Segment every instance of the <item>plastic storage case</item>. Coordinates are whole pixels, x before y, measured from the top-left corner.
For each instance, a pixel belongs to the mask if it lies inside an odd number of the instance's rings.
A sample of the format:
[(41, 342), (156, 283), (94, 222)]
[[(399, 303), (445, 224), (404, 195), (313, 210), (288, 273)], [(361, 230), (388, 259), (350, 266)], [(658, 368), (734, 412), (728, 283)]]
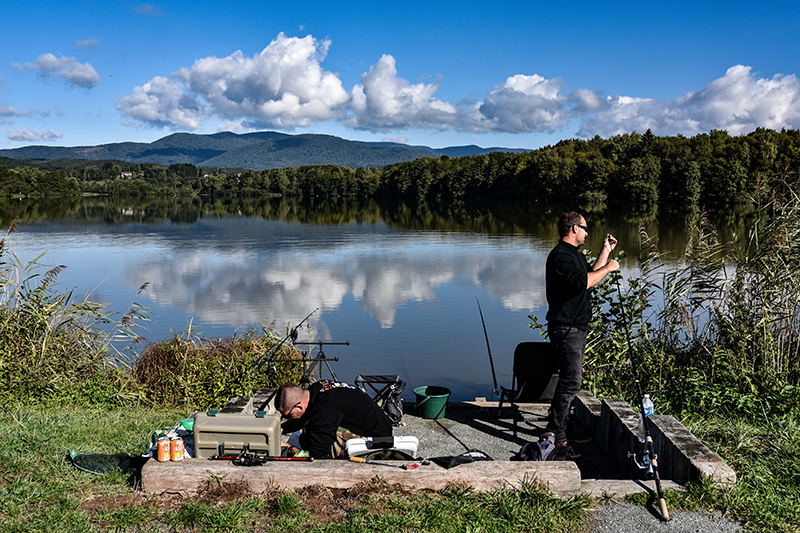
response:
[(254, 414), (209, 412), (199, 413), (195, 416), (193, 425), (195, 456), (199, 458), (209, 458), (216, 454), (237, 454), (245, 449), (251, 452), (265, 452), (271, 456), (281, 456), (280, 434), (280, 415), (261, 412)]
[(412, 457), (416, 457), (419, 442), (417, 437), (411, 436), (393, 436), (393, 442), (385, 442), (382, 437), (380, 444), (373, 445), (373, 437), (348, 439), (345, 444), (345, 455), (349, 457), (355, 457), (359, 456), (382, 449), (390, 449), (402, 451)]

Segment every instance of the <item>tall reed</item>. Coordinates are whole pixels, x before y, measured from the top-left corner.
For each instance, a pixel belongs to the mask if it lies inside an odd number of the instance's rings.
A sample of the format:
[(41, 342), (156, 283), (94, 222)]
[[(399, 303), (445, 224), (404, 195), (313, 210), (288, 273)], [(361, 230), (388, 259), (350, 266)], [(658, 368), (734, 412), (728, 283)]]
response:
[(71, 290), (59, 292), (57, 279), (67, 266), (59, 265), (48, 268), (42, 262), (44, 253), (24, 264), (12, 251), (8, 237), (18, 228), (14, 221), (0, 243), (0, 405), (7, 407), (23, 402), (31, 403), (48, 402), (74, 404), (119, 403), (122, 377), (114, 369), (114, 362), (139, 339), (136, 330), (147, 313), (135, 300), (123, 315), (115, 321), (115, 314), (107, 306), (90, 301), (88, 294), (81, 298), (75, 296)]
[[(659, 396), (662, 406), (674, 412), (719, 410), (755, 414), (769, 413), (779, 414), (796, 408), (800, 397), (800, 228), (800, 198), (796, 188), (789, 188), (779, 201), (763, 207), (758, 221), (749, 229), (744, 251), (732, 257), (703, 213), (690, 229), (685, 255), (676, 265), (667, 264), (655, 241), (641, 228), (641, 277), (627, 280), (624, 290), (616, 290), (620, 277), (610, 276), (594, 292), (595, 320), (590, 331), (585, 369), (592, 388), (602, 395), (620, 394), (633, 400), (628, 350), (633, 350), (644, 388)], [(625, 338), (625, 327), (632, 333), (632, 347)]]

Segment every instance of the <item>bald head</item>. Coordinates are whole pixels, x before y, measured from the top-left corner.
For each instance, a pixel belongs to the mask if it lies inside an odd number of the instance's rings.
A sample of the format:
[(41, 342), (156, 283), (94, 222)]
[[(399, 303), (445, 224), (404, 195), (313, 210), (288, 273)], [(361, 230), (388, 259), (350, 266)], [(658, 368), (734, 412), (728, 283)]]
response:
[(293, 383), (288, 383), (279, 387), (276, 392), (275, 403), (276, 408), (284, 417), (291, 418), (299, 418), (305, 411), (308, 406), (309, 392)]

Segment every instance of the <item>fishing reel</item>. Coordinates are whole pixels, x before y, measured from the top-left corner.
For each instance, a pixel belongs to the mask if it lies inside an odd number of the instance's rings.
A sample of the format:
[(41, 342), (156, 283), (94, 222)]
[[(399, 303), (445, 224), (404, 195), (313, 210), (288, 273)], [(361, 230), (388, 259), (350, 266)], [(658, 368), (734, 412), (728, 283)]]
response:
[(628, 451), (628, 457), (633, 459), (638, 468), (647, 472), (648, 476), (652, 477), (654, 473), (653, 472), (653, 467), (651, 459), (650, 454), (647, 450), (643, 450), (635, 453)]

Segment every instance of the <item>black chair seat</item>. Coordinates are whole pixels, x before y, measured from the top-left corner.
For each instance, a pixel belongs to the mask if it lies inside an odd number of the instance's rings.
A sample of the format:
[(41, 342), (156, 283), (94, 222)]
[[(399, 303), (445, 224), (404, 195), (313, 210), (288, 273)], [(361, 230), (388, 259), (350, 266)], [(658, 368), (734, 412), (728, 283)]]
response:
[(512, 384), (511, 388), (500, 387), (500, 394), (499, 409), (502, 409), (505, 400), (512, 406), (514, 438), (517, 436), (518, 403), (534, 403), (551, 402), (558, 379), (558, 371), (556, 358), (553, 346), (550, 342), (522, 342), (517, 345), (514, 352)]

